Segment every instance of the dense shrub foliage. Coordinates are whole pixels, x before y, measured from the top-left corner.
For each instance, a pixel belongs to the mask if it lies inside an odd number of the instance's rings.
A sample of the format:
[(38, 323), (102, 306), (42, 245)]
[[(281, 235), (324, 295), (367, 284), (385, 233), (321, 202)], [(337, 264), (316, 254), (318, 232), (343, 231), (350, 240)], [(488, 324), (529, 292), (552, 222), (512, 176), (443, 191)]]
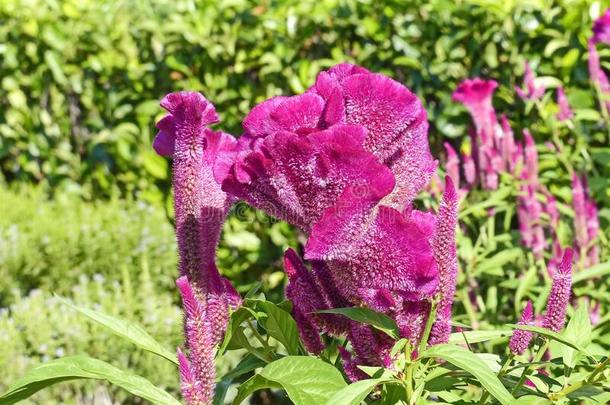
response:
[[(440, 152), (443, 137), (461, 137), (466, 133), (465, 118), (460, 108), (449, 100), (456, 83), (469, 76), (480, 75), (496, 78), (505, 85), (497, 99), (520, 127), (522, 114), (512, 89), (528, 58), (551, 85), (563, 81), (569, 97), (586, 127), (596, 120), (595, 102), (588, 84), (586, 42), (590, 32), (591, 13), (599, 13), (601, 3), (589, 0), (496, 2), (492, 1), (455, 2), (450, 0), (420, 1), (328, 1), (295, 3), (290, 1), (145, 1), (11, 0), (0, 4), (0, 71), (2, 91), (0, 103), (4, 112), (0, 117), (0, 162), (3, 174), (8, 180), (42, 181), (78, 191), (89, 198), (139, 190), (143, 199), (160, 199), (159, 191), (168, 191), (167, 162), (155, 156), (148, 147), (152, 138), (152, 123), (160, 111), (157, 104), (159, 94), (182, 89), (201, 91), (214, 101), (221, 112), (225, 130), (239, 134), (241, 117), (257, 102), (274, 95), (303, 91), (321, 68), (346, 60), (392, 76), (412, 89), (423, 99), (432, 124), (433, 151)], [(607, 188), (607, 170), (590, 179), (599, 199), (610, 198), (601, 191)], [(603, 171), (608, 162), (608, 150), (591, 150), (591, 158)], [(591, 146), (601, 146), (604, 140), (593, 133), (584, 139), (580, 125), (574, 130)], [(532, 128), (541, 140), (551, 130), (541, 123)]]

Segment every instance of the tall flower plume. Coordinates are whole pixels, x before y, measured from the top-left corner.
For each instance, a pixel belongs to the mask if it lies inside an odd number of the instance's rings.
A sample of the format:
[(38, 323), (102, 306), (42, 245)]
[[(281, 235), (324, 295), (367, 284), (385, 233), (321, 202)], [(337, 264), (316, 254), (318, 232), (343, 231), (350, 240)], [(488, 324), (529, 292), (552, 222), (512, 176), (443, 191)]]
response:
[(568, 307), (571, 294), (572, 280), (572, 264), (573, 252), (571, 248), (567, 248), (564, 253), (562, 260), (558, 268), (553, 277), (553, 281), (551, 291), (547, 301), (546, 312), (543, 319), (543, 327), (555, 332), (560, 332), (565, 323), (567, 307)]
[[(524, 353), (527, 348), (530, 344), (533, 338), (533, 333), (529, 331), (518, 329), (516, 329), (510, 339), (509, 343), (509, 347), (512, 353), (516, 355), (520, 355)], [(533, 309), (531, 301), (528, 300), (527, 304), (522, 313), (520, 321), (519, 320), (518, 325), (533, 325)]]
[(179, 265), (181, 276), (176, 283), (182, 295), (185, 312), (185, 328), (188, 353), (179, 352), (183, 396), (188, 404), (211, 404), (215, 381), (213, 362), (215, 347), (221, 340), (225, 330), (230, 308), (239, 305), (240, 297), (228, 280), (221, 277), (215, 264), (215, 252), (222, 224), (233, 199), (221, 190), (220, 183), (227, 173), (237, 152), (237, 141), (229, 135), (209, 129), (209, 125), (219, 121), (213, 105), (200, 94), (195, 92), (170, 93), (160, 103), (169, 113), (157, 123), (158, 133), (152, 146), (159, 154), (173, 158), (173, 182), (176, 231), (179, 254)]

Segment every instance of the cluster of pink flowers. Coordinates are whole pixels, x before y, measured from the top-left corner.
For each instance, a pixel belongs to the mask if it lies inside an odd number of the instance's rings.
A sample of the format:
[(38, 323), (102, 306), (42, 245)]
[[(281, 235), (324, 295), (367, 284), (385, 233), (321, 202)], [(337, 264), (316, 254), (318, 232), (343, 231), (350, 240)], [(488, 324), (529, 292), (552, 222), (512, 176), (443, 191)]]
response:
[(177, 281), (184, 303), (187, 354), (179, 352), (183, 396), (189, 404), (209, 404), (214, 388), (213, 355), (226, 327), (229, 309), (240, 305), (240, 298), (229, 282), (221, 277), (215, 265), (215, 252), (221, 227), (231, 205), (238, 199), (298, 227), (307, 238), (303, 259), (293, 250), (286, 251), (285, 269), (290, 281), (285, 294), (293, 301), (294, 315), (307, 350), (318, 354), (323, 348), (320, 334), (346, 337), (353, 351), (342, 348), (345, 372), (358, 379), (357, 365), (390, 365), (391, 338), (372, 328), (336, 315), (317, 313), (330, 308), (366, 306), (395, 318), (402, 336), (418, 343), (431, 307), (431, 297), (439, 296), (438, 311), (429, 342), (447, 342), (457, 273), (455, 234), (457, 223), (457, 195), (449, 176), (437, 215), (413, 209), (412, 202), (438, 167), (429, 150), (426, 112), (417, 97), (398, 82), (355, 65), (341, 64), (319, 74), (314, 85), (305, 94), (289, 97), (274, 97), (254, 107), (243, 122), (245, 132), (239, 139), (208, 128), (219, 119), (212, 104), (197, 92), (170, 93), (160, 104), (170, 113), (157, 124), (159, 131), (153, 146), (159, 154), (173, 158), (173, 182), (181, 277)]
[[(572, 264), (573, 252), (571, 248), (567, 248), (559, 265), (557, 270), (553, 276), (553, 281), (550, 294), (547, 300), (546, 310), (544, 315), (541, 320), (541, 326), (554, 332), (560, 332), (565, 323), (567, 309), (570, 302), (572, 282)], [(530, 331), (518, 329), (513, 334), (509, 342), (509, 347), (512, 353), (516, 355), (522, 355), (530, 344), (535, 334)], [(536, 325), (531, 301), (528, 301), (520, 319), (518, 325)]]

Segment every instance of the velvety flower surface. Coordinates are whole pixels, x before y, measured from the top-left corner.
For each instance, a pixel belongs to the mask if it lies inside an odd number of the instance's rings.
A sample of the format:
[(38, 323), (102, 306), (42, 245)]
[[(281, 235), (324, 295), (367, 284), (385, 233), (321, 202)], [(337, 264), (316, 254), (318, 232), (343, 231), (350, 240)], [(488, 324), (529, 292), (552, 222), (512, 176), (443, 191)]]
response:
[(365, 190), (378, 183), (383, 183), (393, 188), (393, 177), (390, 170), (364, 149), (363, 144), (366, 133), (363, 127), (355, 125), (339, 124), (328, 129), (301, 135), (283, 130), (268, 136), (251, 152), (238, 161), (223, 185), (223, 189), (276, 217), (283, 219), (302, 228), (305, 232), (309, 232), (312, 225), (319, 220), (324, 210), (333, 205), (348, 185), (360, 189)]
[[(530, 344), (533, 338), (533, 332), (528, 331), (519, 329), (516, 329), (510, 339), (509, 343), (509, 347), (512, 353), (516, 355), (520, 355), (523, 354)], [(528, 301), (522, 313), (520, 321), (519, 320), (518, 325), (533, 325), (534, 316), (533, 309), (531, 301)]]
[[(382, 164), (391, 170), (396, 183), (392, 193), (386, 197), (388, 204), (402, 209), (407, 206), (426, 184), (436, 169), (436, 163), (431, 157), (427, 137), (428, 124), (425, 110), (415, 95), (402, 85), (385, 76), (371, 73), (360, 67), (348, 64), (341, 64), (319, 74), (315, 84), (307, 93), (291, 97), (275, 97), (256, 106), (244, 121), (244, 143), (255, 145), (252, 152), (242, 154), (235, 167), (235, 173), (225, 186), (225, 190), (230, 190), (254, 205), (260, 204), (260, 184), (249, 178), (252, 168), (253, 155), (262, 153), (258, 147), (260, 140), (277, 134), (291, 132), (295, 137), (310, 138), (311, 144), (327, 142), (312, 134), (327, 129), (332, 132), (334, 127), (344, 123), (345, 131), (352, 131), (354, 140), (347, 147), (355, 147), (356, 140)], [(294, 222), (304, 227), (305, 218), (296, 218)], [(299, 207), (288, 207), (290, 213), (298, 211)], [(336, 150), (337, 154), (347, 155), (351, 152)], [(284, 207), (285, 203), (274, 205)]]

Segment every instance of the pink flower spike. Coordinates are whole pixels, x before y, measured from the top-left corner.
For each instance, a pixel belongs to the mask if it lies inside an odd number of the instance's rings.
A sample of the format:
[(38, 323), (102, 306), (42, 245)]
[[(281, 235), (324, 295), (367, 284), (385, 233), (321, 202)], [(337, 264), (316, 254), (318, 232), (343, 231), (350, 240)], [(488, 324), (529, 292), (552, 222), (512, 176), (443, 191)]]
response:
[(525, 157), (525, 162), (527, 174), (527, 181), (530, 186), (538, 186), (538, 155), (535, 142), (532, 135), (528, 129), (524, 129), (523, 132), (525, 143), (524, 153)]
[[(518, 329), (516, 329), (513, 333), (509, 342), (509, 347), (511, 351), (515, 355), (520, 355), (524, 353), (524, 352), (530, 344), (533, 337), (533, 333), (529, 331)], [(528, 300), (518, 325), (533, 325), (533, 309), (531, 301)]]
[(545, 91), (545, 87), (541, 85), (536, 85), (536, 78), (528, 62), (525, 63), (524, 89), (517, 87), (516, 86), (515, 90), (521, 99), (526, 100), (536, 100), (542, 97)]
[(214, 340), (213, 325), (208, 318), (206, 305), (196, 296), (194, 291), (186, 276), (182, 276), (176, 282), (182, 298), (185, 315), (185, 332), (188, 349), (188, 358), (179, 352), (179, 362), (181, 378), (181, 388), (188, 405), (210, 405), (213, 399), (215, 384), (215, 371), (214, 360), (216, 349)]
[(570, 119), (573, 117), (573, 113), (571, 109), (564, 91), (563, 87), (557, 87), (557, 103), (559, 107), (559, 111), (557, 114), (557, 118), (561, 121), (565, 121)]
[(476, 181), (476, 169), (474, 161), (469, 153), (464, 152), (462, 155), (463, 169), (466, 181), (469, 186), (473, 186)]
[(560, 332), (565, 323), (567, 307), (571, 296), (572, 276), (572, 264), (573, 252), (571, 248), (566, 248), (563, 258), (554, 275), (551, 291), (547, 303), (546, 312), (543, 321), (543, 327), (555, 332)]
[(448, 175), (452, 178), (453, 183), (457, 186), (459, 186), (460, 182), (459, 162), (459, 158), (454, 148), (448, 142), (444, 142), (444, 146), (447, 154), (446, 171)]
[[(597, 51), (595, 43), (593, 41), (589, 41), (588, 44), (589, 55), (588, 66), (589, 70), (590, 78), (593, 83), (600, 91), (603, 96), (610, 99), (610, 81), (605, 73), (602, 69), (600, 62), (599, 55)], [(606, 98), (605, 105), (606, 109), (610, 111), (610, 100)]]
[(436, 320), (431, 330), (430, 341), (432, 345), (447, 342), (451, 331), (451, 322), (452, 308), (456, 287), (458, 268), (458, 261), (456, 247), (456, 237), (458, 202), (457, 192), (450, 177), (446, 177), (445, 191), (438, 212), (432, 245), (435, 258), (439, 269), (440, 279), (439, 286), (440, 300), (437, 307)]
[(604, 14), (595, 21), (592, 29), (593, 33), (591, 40), (594, 44), (600, 43), (604, 43), (610, 46), (610, 9), (607, 9)]

